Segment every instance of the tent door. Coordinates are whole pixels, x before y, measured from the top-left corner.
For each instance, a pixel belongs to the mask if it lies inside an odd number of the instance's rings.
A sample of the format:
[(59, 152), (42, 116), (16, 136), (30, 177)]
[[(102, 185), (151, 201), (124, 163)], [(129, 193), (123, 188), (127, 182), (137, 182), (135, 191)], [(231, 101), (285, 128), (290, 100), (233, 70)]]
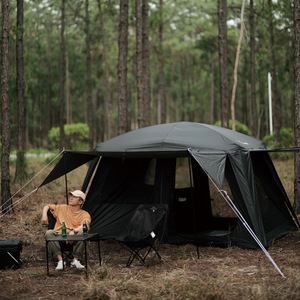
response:
[[(174, 214), (175, 228), (176, 232), (185, 233), (194, 233), (200, 230), (205, 228), (207, 225), (207, 220), (211, 219), (212, 215), (211, 200), (210, 198), (209, 183), (207, 176), (197, 162), (192, 159), (191, 164), (192, 170), (191, 174), (192, 176), (191, 180), (194, 182), (187, 184), (191, 185), (189, 187), (177, 188), (174, 189)], [(177, 177), (176, 181), (175, 185), (177, 185)], [(190, 166), (187, 164), (187, 169)]]

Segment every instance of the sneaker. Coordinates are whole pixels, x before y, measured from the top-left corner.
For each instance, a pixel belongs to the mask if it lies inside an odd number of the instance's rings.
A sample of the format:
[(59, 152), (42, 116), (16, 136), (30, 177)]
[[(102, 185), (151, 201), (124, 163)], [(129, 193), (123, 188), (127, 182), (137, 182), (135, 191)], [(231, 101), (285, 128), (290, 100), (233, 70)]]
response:
[(64, 267), (63, 265), (63, 261), (61, 261), (63, 260), (59, 261), (55, 269), (56, 270), (63, 270), (65, 265), (66, 265), (64, 261)]
[(86, 267), (79, 262), (79, 261), (75, 259), (72, 263), (71, 261), (71, 267), (80, 269), (84, 269)]

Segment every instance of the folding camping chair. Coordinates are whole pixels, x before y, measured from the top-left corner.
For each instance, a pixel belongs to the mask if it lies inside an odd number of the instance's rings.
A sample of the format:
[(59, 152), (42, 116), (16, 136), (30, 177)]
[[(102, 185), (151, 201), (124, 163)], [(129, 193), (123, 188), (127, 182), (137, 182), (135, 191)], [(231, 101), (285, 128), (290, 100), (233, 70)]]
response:
[(138, 206), (128, 224), (126, 228), (116, 239), (124, 248), (130, 252), (130, 255), (125, 266), (129, 267), (134, 260), (135, 259), (139, 261), (143, 266), (148, 267), (146, 260), (152, 250), (161, 261), (161, 257), (158, 251), (156, 246), (156, 242), (158, 238), (162, 238), (164, 232), (166, 220), (167, 210), (167, 205), (153, 204), (144, 204)]
[[(63, 261), (64, 262), (67, 262), (67, 260), (72, 260), (73, 258), (73, 243), (59, 242), (62, 257)], [(53, 215), (50, 211), (47, 212), (48, 218), (48, 229), (53, 229), (55, 225), (56, 221), (55, 217)], [(65, 264), (63, 262), (63, 267), (64, 265)], [(54, 261), (54, 258), (53, 259)]]

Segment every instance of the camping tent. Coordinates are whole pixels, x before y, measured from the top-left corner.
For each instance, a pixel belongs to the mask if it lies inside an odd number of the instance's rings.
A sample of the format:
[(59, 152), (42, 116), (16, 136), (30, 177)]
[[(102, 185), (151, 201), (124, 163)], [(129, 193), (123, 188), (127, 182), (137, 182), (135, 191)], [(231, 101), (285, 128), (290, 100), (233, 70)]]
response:
[[(104, 238), (113, 238), (120, 234), (138, 205), (142, 203), (162, 203), (168, 205), (168, 213), (164, 236), (165, 241), (171, 243), (191, 243), (215, 245), (234, 245), (249, 248), (259, 248), (244, 223), (248, 225), (266, 248), (277, 239), (298, 228), (299, 224), (274, 166), (262, 141), (228, 129), (206, 124), (186, 122), (177, 122), (146, 127), (126, 133), (99, 144), (93, 152), (66, 152), (61, 160), (40, 186), (70, 171), (83, 163), (91, 161), (82, 189), (88, 192), (84, 207), (92, 216), (91, 232), (97, 232)], [(224, 215), (214, 212), (214, 199), (212, 187), (230, 199), (241, 215), (242, 219), (234, 215)], [(181, 187), (176, 180), (180, 176), (189, 183)], [(182, 166), (185, 162), (188, 166), (188, 173), (181, 174)], [(222, 197), (224, 211), (228, 203)]]

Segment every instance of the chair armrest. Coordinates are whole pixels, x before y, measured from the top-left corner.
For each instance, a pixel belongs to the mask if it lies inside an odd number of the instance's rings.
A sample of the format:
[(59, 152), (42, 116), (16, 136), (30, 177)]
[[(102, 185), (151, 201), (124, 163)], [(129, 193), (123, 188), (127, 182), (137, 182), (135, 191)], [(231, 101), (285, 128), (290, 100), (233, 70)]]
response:
[(49, 209), (47, 213), (48, 219), (48, 229), (54, 229), (54, 228), (56, 221), (55, 217), (53, 215)]

